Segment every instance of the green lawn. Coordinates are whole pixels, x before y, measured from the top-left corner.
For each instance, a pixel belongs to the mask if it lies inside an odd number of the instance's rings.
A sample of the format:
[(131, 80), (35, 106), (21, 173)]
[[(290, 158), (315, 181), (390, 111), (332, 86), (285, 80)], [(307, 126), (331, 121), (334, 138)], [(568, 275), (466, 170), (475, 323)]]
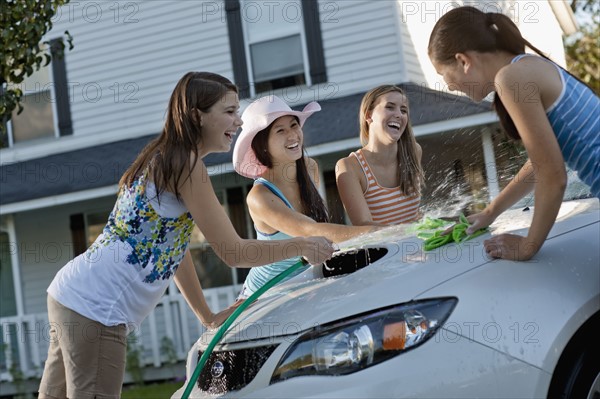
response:
[(123, 387), (121, 399), (169, 399), (174, 392), (184, 386), (184, 382), (165, 382), (167, 383), (151, 384), (140, 387)]

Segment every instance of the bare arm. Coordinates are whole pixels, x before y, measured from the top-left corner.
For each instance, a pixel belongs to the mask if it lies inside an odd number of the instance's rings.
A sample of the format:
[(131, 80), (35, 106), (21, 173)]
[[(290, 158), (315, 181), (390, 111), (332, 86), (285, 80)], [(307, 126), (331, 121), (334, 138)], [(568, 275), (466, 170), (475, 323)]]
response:
[(197, 276), (189, 250), (187, 250), (185, 255), (178, 268), (175, 275), (174, 280), (184, 298), (194, 313), (205, 326), (209, 328), (215, 328), (222, 324), (233, 311), (236, 307), (230, 307), (216, 314), (213, 313), (206, 302), (200, 282)]
[(327, 260), (331, 255), (333, 251), (330, 241), (321, 237), (300, 237), (289, 240), (277, 241), (265, 241), (242, 239), (237, 233), (232, 225), (230, 220), (217, 198), (204, 163), (199, 159), (192, 172), (191, 177), (184, 182), (180, 189), (181, 195), (187, 208), (191, 213), (196, 223), (218, 256), (227, 264), (234, 267), (248, 267), (261, 266), (277, 261), (297, 256), (305, 256), (310, 263), (317, 264)]
[(318, 188), (320, 183), (320, 178), (318, 166), (317, 162), (312, 158), (306, 157), (306, 162), (309, 175), (313, 182), (316, 187)]
[(375, 225), (384, 226), (384, 225), (373, 221), (372, 216), (364, 196), (364, 190), (361, 184), (362, 171), (357, 159), (351, 155), (338, 161), (336, 165), (336, 181), (339, 194), (345, 209), (353, 225), (358, 226)]
[(489, 226), (498, 216), (517, 202), (534, 189), (535, 175), (530, 159), (528, 160), (519, 171), (512, 180), (492, 202), (480, 213), (473, 215), (468, 218), (472, 224), (467, 231), (470, 235), (479, 229)]
[(339, 224), (325, 223), (318, 223), (309, 217), (286, 206), (281, 199), (276, 196), (267, 188), (261, 185), (257, 185), (252, 188), (247, 198), (248, 205), (252, 218), (255, 223), (263, 226), (267, 226), (274, 230), (279, 231), (294, 237), (302, 237), (315, 235), (315, 234), (323, 236), (335, 242), (341, 242), (349, 239), (361, 234), (373, 231), (375, 227), (369, 226), (348, 226)]
[[(551, 84), (548, 80), (554, 78), (548, 74), (540, 74), (534, 69), (522, 64), (516, 63), (502, 70), (497, 77), (498, 94), (515, 124), (529, 156), (529, 161), (510, 184), (490, 207), (493, 214), (505, 209), (528, 192), (533, 186), (535, 194), (535, 203), (533, 220), (526, 237), (511, 235), (502, 235), (494, 237), (486, 248), (491, 256), (520, 260), (530, 259), (540, 249), (554, 223), (562, 201), (567, 180), (565, 165), (557, 140), (545, 112), (541, 97), (544, 88)], [(528, 173), (533, 173), (535, 180), (528, 179)]]

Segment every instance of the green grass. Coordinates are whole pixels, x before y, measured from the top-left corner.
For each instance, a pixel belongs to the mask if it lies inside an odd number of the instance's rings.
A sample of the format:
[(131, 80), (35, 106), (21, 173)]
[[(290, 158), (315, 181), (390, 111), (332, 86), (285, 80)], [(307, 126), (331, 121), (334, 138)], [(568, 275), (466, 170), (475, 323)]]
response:
[(184, 386), (184, 382), (166, 382), (168, 383), (151, 384), (140, 387), (123, 387), (121, 399), (169, 399), (174, 392)]

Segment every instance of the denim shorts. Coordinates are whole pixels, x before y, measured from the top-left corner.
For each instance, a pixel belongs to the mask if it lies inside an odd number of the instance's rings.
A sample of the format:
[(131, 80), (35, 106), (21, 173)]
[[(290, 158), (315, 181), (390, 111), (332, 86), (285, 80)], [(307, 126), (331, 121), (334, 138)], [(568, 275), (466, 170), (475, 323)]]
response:
[(83, 316), (65, 307), (48, 295), (49, 343), (48, 357), (46, 361), (39, 389), (40, 394), (58, 398), (70, 398), (85, 399), (90, 398), (116, 399), (120, 398), (125, 369), (127, 337), (127, 330), (125, 325), (107, 326)]

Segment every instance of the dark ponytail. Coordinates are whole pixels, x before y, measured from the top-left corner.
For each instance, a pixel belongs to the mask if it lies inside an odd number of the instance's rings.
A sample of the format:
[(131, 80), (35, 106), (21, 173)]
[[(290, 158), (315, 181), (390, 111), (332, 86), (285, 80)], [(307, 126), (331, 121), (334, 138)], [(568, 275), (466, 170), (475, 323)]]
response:
[(306, 157), (304, 155), (296, 161), (297, 178), (301, 200), (303, 208), (303, 214), (307, 215), (317, 222), (324, 223), (330, 222), (328, 212), (323, 200), (309, 175), (307, 166), (305, 161)]
[[(527, 40), (523, 38), (518, 28), (508, 16), (498, 13), (487, 13), (486, 18), (491, 29), (496, 32), (496, 41), (498, 50), (503, 50), (516, 55), (525, 53), (525, 47), (528, 47), (547, 60), (551, 61), (545, 54)], [(502, 126), (507, 135), (513, 139), (518, 140), (522, 139), (513, 121), (501, 100), (497, 92), (494, 96), (493, 105)]]

